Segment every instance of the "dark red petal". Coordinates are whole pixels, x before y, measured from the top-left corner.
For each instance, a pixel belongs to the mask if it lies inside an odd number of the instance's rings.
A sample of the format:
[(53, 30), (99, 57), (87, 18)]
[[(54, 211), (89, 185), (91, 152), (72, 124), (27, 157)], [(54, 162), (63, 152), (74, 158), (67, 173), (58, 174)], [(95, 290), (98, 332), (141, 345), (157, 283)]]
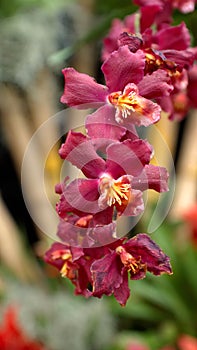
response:
[(95, 141), (99, 148), (99, 145), (107, 144), (112, 142), (112, 140), (119, 140), (125, 135), (127, 130), (122, 126), (115, 121), (115, 111), (113, 106), (109, 105), (106, 105), (98, 109), (96, 112), (91, 114), (86, 117), (85, 128), (86, 126), (88, 136)]
[[(67, 158), (72, 150), (76, 148), (76, 147), (82, 143), (84, 143), (87, 139), (87, 138), (84, 134), (77, 132), (73, 132), (71, 129), (68, 133), (65, 143), (62, 144), (59, 150), (59, 154), (62, 159), (67, 159)], [(71, 160), (69, 158), (69, 161), (73, 162), (72, 161), (72, 157)]]
[(149, 163), (152, 153), (152, 148), (149, 143), (145, 141), (140, 139), (132, 140), (126, 140), (121, 143), (116, 143), (112, 144), (107, 147), (107, 159), (106, 163), (107, 167), (107, 172), (111, 173), (114, 178), (116, 179), (125, 173), (134, 176), (136, 176), (140, 174), (145, 164)]
[(125, 306), (128, 299), (130, 295), (130, 292), (128, 284), (128, 273), (125, 269), (125, 271), (123, 271), (123, 276), (122, 274), (123, 280), (120, 286), (114, 290), (114, 296), (121, 306)]
[(65, 196), (65, 199), (69, 204), (72, 209), (73, 212), (80, 211), (89, 214), (95, 213), (100, 211), (97, 200), (99, 196), (98, 187), (98, 180), (94, 179), (76, 179), (66, 186), (62, 195), (63, 196)]
[(104, 294), (107, 295), (111, 295), (114, 291), (115, 289), (119, 288), (122, 282), (123, 282), (123, 278), (121, 274), (122, 266), (122, 265), (119, 258), (116, 253), (117, 252), (113, 252), (106, 255), (102, 258), (94, 262), (91, 267), (91, 270), (93, 278), (93, 295), (99, 297), (100, 297)]
[[(65, 262), (61, 256), (61, 253), (63, 257), (63, 254), (68, 251), (72, 254), (72, 260), (73, 262), (77, 260), (82, 256), (84, 255), (83, 250), (82, 248), (78, 247), (70, 247), (70, 245), (66, 244), (58, 243), (60, 242), (56, 242), (51, 245), (50, 249), (46, 251), (44, 258), (45, 261), (50, 264), (54, 266), (60, 270)], [(53, 255), (57, 252), (59, 252), (59, 257), (55, 258), (55, 255)]]
[[(93, 239), (91, 239), (90, 235), (92, 228), (90, 227), (80, 227), (75, 225), (77, 220), (76, 219), (72, 222), (73, 221), (69, 220), (70, 216), (72, 219), (72, 215), (68, 215), (67, 221), (63, 220), (61, 220), (58, 226), (57, 236), (62, 242), (62, 243), (71, 245), (73, 247), (89, 247), (93, 245), (94, 245), (94, 243)], [(76, 216), (74, 216), (77, 217), (79, 220), (83, 218), (80, 218)]]
[(129, 130), (128, 128), (125, 134), (122, 138), (121, 140), (122, 142), (128, 139), (131, 139), (129, 140), (133, 141), (137, 139), (139, 139), (139, 137), (137, 133), (135, 125), (131, 124), (129, 126)]
[(150, 4), (150, 6), (145, 6), (141, 7), (140, 12), (141, 15), (140, 20), (140, 25), (141, 33), (142, 33), (153, 24), (157, 14), (158, 14), (161, 9), (161, 6), (157, 4), (156, 5), (154, 0), (154, 4)]
[(74, 284), (75, 284), (76, 288), (75, 289), (75, 294), (78, 295), (84, 295), (85, 297), (89, 297), (92, 295), (92, 291), (87, 288), (90, 287), (91, 289), (92, 280), (90, 271), (90, 267), (92, 263), (92, 259), (88, 260), (83, 257), (78, 261), (79, 269), (78, 267), (78, 271), (77, 278)]
[(173, 89), (173, 87), (170, 83), (170, 79), (167, 73), (163, 70), (159, 69), (151, 74), (152, 75), (146, 75), (141, 81), (138, 85), (139, 90), (139, 94), (149, 99), (157, 98), (158, 97), (169, 96)]
[(174, 62), (182, 68), (184, 68), (188, 69), (193, 64), (195, 57), (195, 53), (189, 49), (185, 50), (180, 50), (180, 51), (170, 49), (172, 50), (163, 50), (163, 53), (167, 59)]
[(113, 213), (114, 209), (112, 205), (111, 207), (108, 206), (107, 208), (94, 214), (93, 219), (95, 227), (97, 225), (107, 225), (111, 223), (113, 219)]
[(76, 69), (70, 68), (66, 68), (62, 71), (65, 79), (65, 83), (64, 92), (61, 98), (61, 102), (69, 105), (70, 106), (74, 106), (80, 108), (87, 108), (96, 106), (100, 103), (105, 102), (108, 92), (107, 88), (103, 85), (99, 84), (91, 77), (86, 74), (80, 73), (75, 70)]
[[(83, 217), (75, 216), (77, 215), (68, 214), (66, 220), (61, 220), (58, 226), (57, 237), (61, 239), (62, 243), (69, 245), (73, 247), (81, 247), (85, 248), (96, 247), (104, 245), (109, 244), (117, 240), (116, 235), (116, 222), (112, 222), (112, 215), (108, 216), (108, 221), (110, 220), (109, 224), (102, 224), (102, 215), (99, 223), (97, 219), (96, 226), (92, 216), (88, 215)], [(86, 217), (88, 220), (88, 217), (92, 217), (86, 227), (80, 226), (79, 227), (78, 222), (86, 222)], [(75, 259), (75, 255), (73, 255), (73, 262)]]
[(99, 246), (99, 247), (104, 245), (110, 244), (117, 241), (116, 234), (116, 224), (115, 220), (113, 223), (112, 221), (112, 217), (108, 217), (111, 221), (110, 223), (103, 226), (99, 225), (101, 226), (97, 225), (98, 226), (94, 227), (90, 235), (91, 237), (94, 241), (94, 247)]
[(124, 87), (129, 83), (134, 83), (136, 84), (143, 78), (144, 74), (145, 60), (145, 56), (143, 52), (139, 50), (135, 53), (130, 52), (129, 48), (127, 46), (123, 46), (118, 49), (118, 51), (113, 52), (106, 61), (102, 64), (102, 70), (105, 76), (106, 84), (109, 88), (110, 92), (123, 91)]
[(176, 50), (183, 50), (187, 49), (190, 45), (190, 34), (184, 22), (183, 21), (180, 25), (174, 26), (169, 26), (164, 28), (157, 32), (157, 34), (155, 35), (159, 50), (170, 50), (168, 49)]
[(153, 240), (151, 240), (149, 236), (145, 234), (139, 234), (134, 237), (126, 242), (123, 246), (126, 250), (126, 251), (132, 255), (137, 259), (137, 258), (141, 258), (141, 262), (147, 266), (147, 270), (155, 275), (159, 275), (163, 273), (171, 274), (172, 272), (171, 266), (170, 263), (169, 258), (160, 248)]
[(196, 64), (189, 70), (188, 74), (189, 78), (188, 91), (188, 96), (191, 100), (192, 104), (196, 109), (197, 107), (197, 66)]
[(56, 210), (59, 216), (64, 219), (70, 211), (76, 214), (77, 215), (81, 216), (85, 216), (86, 214), (86, 213), (80, 210), (78, 210), (71, 205), (66, 199), (65, 195), (64, 194), (64, 190), (65, 190), (67, 185), (65, 184), (59, 184), (58, 189), (61, 190), (60, 194), (61, 194), (59, 202), (56, 205)]
[(56, 243), (53, 243), (49, 249), (45, 252), (44, 260), (48, 263), (51, 261), (52, 255), (54, 251), (60, 250), (64, 250), (65, 248), (69, 248), (67, 249), (71, 248), (67, 245), (64, 245), (58, 242), (54, 242)]
[(173, 107), (172, 100), (171, 96), (165, 96), (161, 98), (158, 98), (156, 99), (157, 103), (161, 106), (162, 110), (166, 112), (170, 115), (173, 113), (174, 109)]
[(128, 196), (129, 200), (124, 202), (124, 199), (122, 205), (116, 205), (116, 208), (119, 215), (128, 216), (137, 216), (141, 214), (144, 210), (144, 204), (143, 199), (142, 192), (137, 190), (131, 190), (130, 194)]
[(137, 280), (144, 279), (146, 276), (147, 268), (146, 270), (146, 266), (145, 264), (141, 264), (143, 265), (139, 266), (139, 271), (135, 272), (137, 273), (132, 273), (132, 271), (130, 271), (130, 279), (133, 280)]
[(100, 172), (105, 171), (105, 161), (100, 157), (97, 154), (90, 139), (81, 133), (73, 132), (74, 131), (69, 131), (67, 138), (65, 142), (61, 147), (59, 151), (61, 158), (65, 159), (70, 162), (83, 172), (87, 177), (92, 178), (97, 178)]
[[(154, 5), (158, 7), (158, 12), (156, 15), (155, 20), (155, 24), (159, 27), (163, 25), (161, 24), (171, 23), (172, 21), (171, 17), (172, 9), (172, 1), (166, 0), (168, 1), (160, 0), (154, 0)], [(153, 1), (151, 0), (134, 0), (134, 4), (135, 3), (141, 6), (145, 6), (152, 7), (153, 5)]]
[(168, 191), (168, 178), (169, 176), (167, 170), (163, 167), (155, 166), (151, 164), (147, 165), (146, 164), (141, 174), (137, 177), (133, 178), (132, 183), (132, 187), (139, 190), (143, 191), (148, 189), (152, 189), (158, 192), (164, 192)]
[(122, 32), (124, 33), (121, 33), (118, 40), (119, 46), (123, 46), (127, 45), (130, 51), (134, 53), (141, 47), (143, 42), (142, 39), (134, 34), (130, 34), (126, 32)]

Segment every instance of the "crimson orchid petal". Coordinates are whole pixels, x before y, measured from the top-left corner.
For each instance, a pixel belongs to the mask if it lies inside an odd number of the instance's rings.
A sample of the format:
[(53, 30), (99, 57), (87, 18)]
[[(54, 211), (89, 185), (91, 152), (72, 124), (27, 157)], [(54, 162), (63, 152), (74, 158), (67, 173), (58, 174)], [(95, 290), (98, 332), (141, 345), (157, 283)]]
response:
[(143, 52), (139, 50), (135, 53), (130, 52), (127, 46), (123, 46), (118, 49), (118, 51), (113, 52), (109, 57), (103, 64), (101, 68), (104, 74), (106, 82), (110, 92), (117, 91), (122, 91), (127, 84), (131, 82), (136, 84), (143, 78), (144, 74), (145, 60), (145, 56)]
[(107, 87), (103, 85), (99, 84), (91, 77), (89, 75), (77, 72), (74, 68), (66, 68), (62, 71), (65, 79), (65, 83), (64, 92), (61, 98), (61, 102), (67, 104), (71, 107), (74, 106), (78, 108), (85, 109), (91, 107), (98, 107), (99, 104), (103, 104), (105, 102), (108, 91)]
[(70, 162), (83, 172), (87, 177), (92, 178), (97, 178), (99, 173), (100, 172), (105, 171), (105, 162), (102, 158), (98, 156), (92, 144), (92, 140), (81, 133), (77, 133), (72, 131), (70, 131), (65, 142), (61, 147), (59, 151), (61, 158), (65, 159)]

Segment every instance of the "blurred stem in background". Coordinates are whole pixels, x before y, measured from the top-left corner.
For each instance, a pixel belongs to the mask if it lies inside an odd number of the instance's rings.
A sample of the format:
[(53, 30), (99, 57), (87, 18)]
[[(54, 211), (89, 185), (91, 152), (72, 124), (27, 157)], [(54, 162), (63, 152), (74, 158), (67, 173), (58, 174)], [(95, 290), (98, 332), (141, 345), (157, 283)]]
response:
[(0, 258), (8, 268), (12, 271), (23, 281), (35, 282), (40, 285), (42, 280), (43, 275), (36, 262), (30, 254), (26, 252), (25, 246), (24, 242), (22, 242), (20, 233), (13, 219), (7, 209), (0, 196), (1, 227), (0, 232)]

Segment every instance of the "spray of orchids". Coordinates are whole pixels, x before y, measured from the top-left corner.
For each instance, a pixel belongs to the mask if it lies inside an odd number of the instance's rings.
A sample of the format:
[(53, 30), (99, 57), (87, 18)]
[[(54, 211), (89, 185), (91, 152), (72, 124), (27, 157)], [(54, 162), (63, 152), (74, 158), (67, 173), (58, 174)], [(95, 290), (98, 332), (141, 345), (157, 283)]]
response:
[[(135, 280), (145, 278), (147, 270), (157, 276), (163, 273), (172, 274), (169, 259), (156, 243), (145, 233), (140, 233), (130, 239), (117, 234), (117, 220), (122, 216), (135, 217), (144, 212), (143, 192), (150, 188), (160, 193), (168, 190), (168, 174), (165, 168), (150, 164), (153, 151), (152, 146), (145, 140), (140, 139), (135, 127), (148, 126), (160, 120), (162, 110), (168, 113), (170, 119), (181, 120), (190, 106), (195, 106), (196, 100), (191, 92), (192, 72), (195, 68), (196, 49), (190, 47), (190, 34), (184, 23), (171, 27), (171, 17), (174, 7), (185, 13), (193, 10), (195, 1), (183, 0), (178, 1), (162, 0), (137, 0), (133, 1), (140, 6), (138, 12), (126, 17), (124, 21), (115, 19), (108, 35), (104, 40), (102, 55), (103, 63), (101, 68), (107, 85), (98, 84), (92, 77), (78, 72), (73, 68), (64, 68), (65, 88), (60, 102), (79, 109), (95, 108), (94, 113), (87, 115), (85, 122), (86, 134), (70, 130), (59, 151), (60, 157), (70, 162), (83, 172), (84, 177), (57, 185), (56, 192), (61, 196), (56, 208), (60, 219), (57, 235), (60, 242), (54, 243), (45, 255), (45, 260), (59, 269), (62, 276), (69, 278), (75, 286), (75, 293), (88, 297), (92, 296), (113, 295), (121, 305), (125, 305), (130, 294), (128, 278)], [(136, 23), (138, 23), (138, 32), (136, 32)]]

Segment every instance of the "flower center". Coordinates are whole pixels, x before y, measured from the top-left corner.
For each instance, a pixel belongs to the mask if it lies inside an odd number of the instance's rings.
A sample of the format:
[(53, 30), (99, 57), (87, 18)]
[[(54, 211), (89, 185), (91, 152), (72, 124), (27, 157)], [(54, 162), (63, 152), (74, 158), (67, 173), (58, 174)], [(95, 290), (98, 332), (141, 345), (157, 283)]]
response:
[(167, 71), (170, 76), (175, 76), (180, 75), (180, 72), (178, 71), (176, 63), (167, 59), (164, 54), (160, 51), (152, 49), (146, 49), (145, 52), (146, 61), (145, 72), (147, 73), (151, 73), (157, 70), (158, 69), (163, 69)]
[(53, 251), (51, 255), (52, 259), (52, 260), (63, 259), (61, 260), (66, 260), (72, 258), (72, 256), (70, 250), (66, 249), (62, 250), (62, 249), (58, 250)]
[(76, 276), (76, 271), (73, 267), (71, 263), (70, 265), (69, 262), (65, 261), (65, 262), (62, 267), (60, 271), (60, 273), (62, 277), (66, 277), (70, 279), (70, 280), (74, 280)]
[(122, 263), (125, 267), (127, 270), (132, 272), (132, 274), (137, 274), (140, 270), (145, 268), (145, 265), (141, 263), (141, 259), (137, 259), (135, 258), (129, 253), (121, 246), (118, 246), (116, 249), (116, 253), (121, 256), (120, 257)]
[(131, 185), (127, 183), (123, 183), (119, 180), (115, 180), (111, 178), (107, 177), (102, 177), (101, 180), (99, 188), (101, 194), (100, 199), (101, 204), (104, 200), (106, 202), (108, 206), (111, 206), (117, 203), (121, 205), (124, 200), (128, 201), (129, 199), (129, 195), (131, 187)]
[(66, 277), (72, 280), (73, 279), (74, 279), (76, 275), (74, 267), (72, 261), (72, 255), (70, 251), (71, 250), (66, 249), (64, 250), (57, 250), (52, 253), (52, 258), (53, 260), (62, 259), (64, 262), (61, 268), (60, 272), (62, 276), (62, 277)]
[(110, 104), (114, 105), (117, 110), (118, 113), (121, 112), (123, 118), (127, 118), (130, 113), (133, 112), (140, 112), (141, 110), (140, 101), (140, 97), (138, 94), (138, 89), (136, 85), (132, 83), (126, 86), (123, 92), (120, 91), (111, 93), (108, 97), (108, 100)]

